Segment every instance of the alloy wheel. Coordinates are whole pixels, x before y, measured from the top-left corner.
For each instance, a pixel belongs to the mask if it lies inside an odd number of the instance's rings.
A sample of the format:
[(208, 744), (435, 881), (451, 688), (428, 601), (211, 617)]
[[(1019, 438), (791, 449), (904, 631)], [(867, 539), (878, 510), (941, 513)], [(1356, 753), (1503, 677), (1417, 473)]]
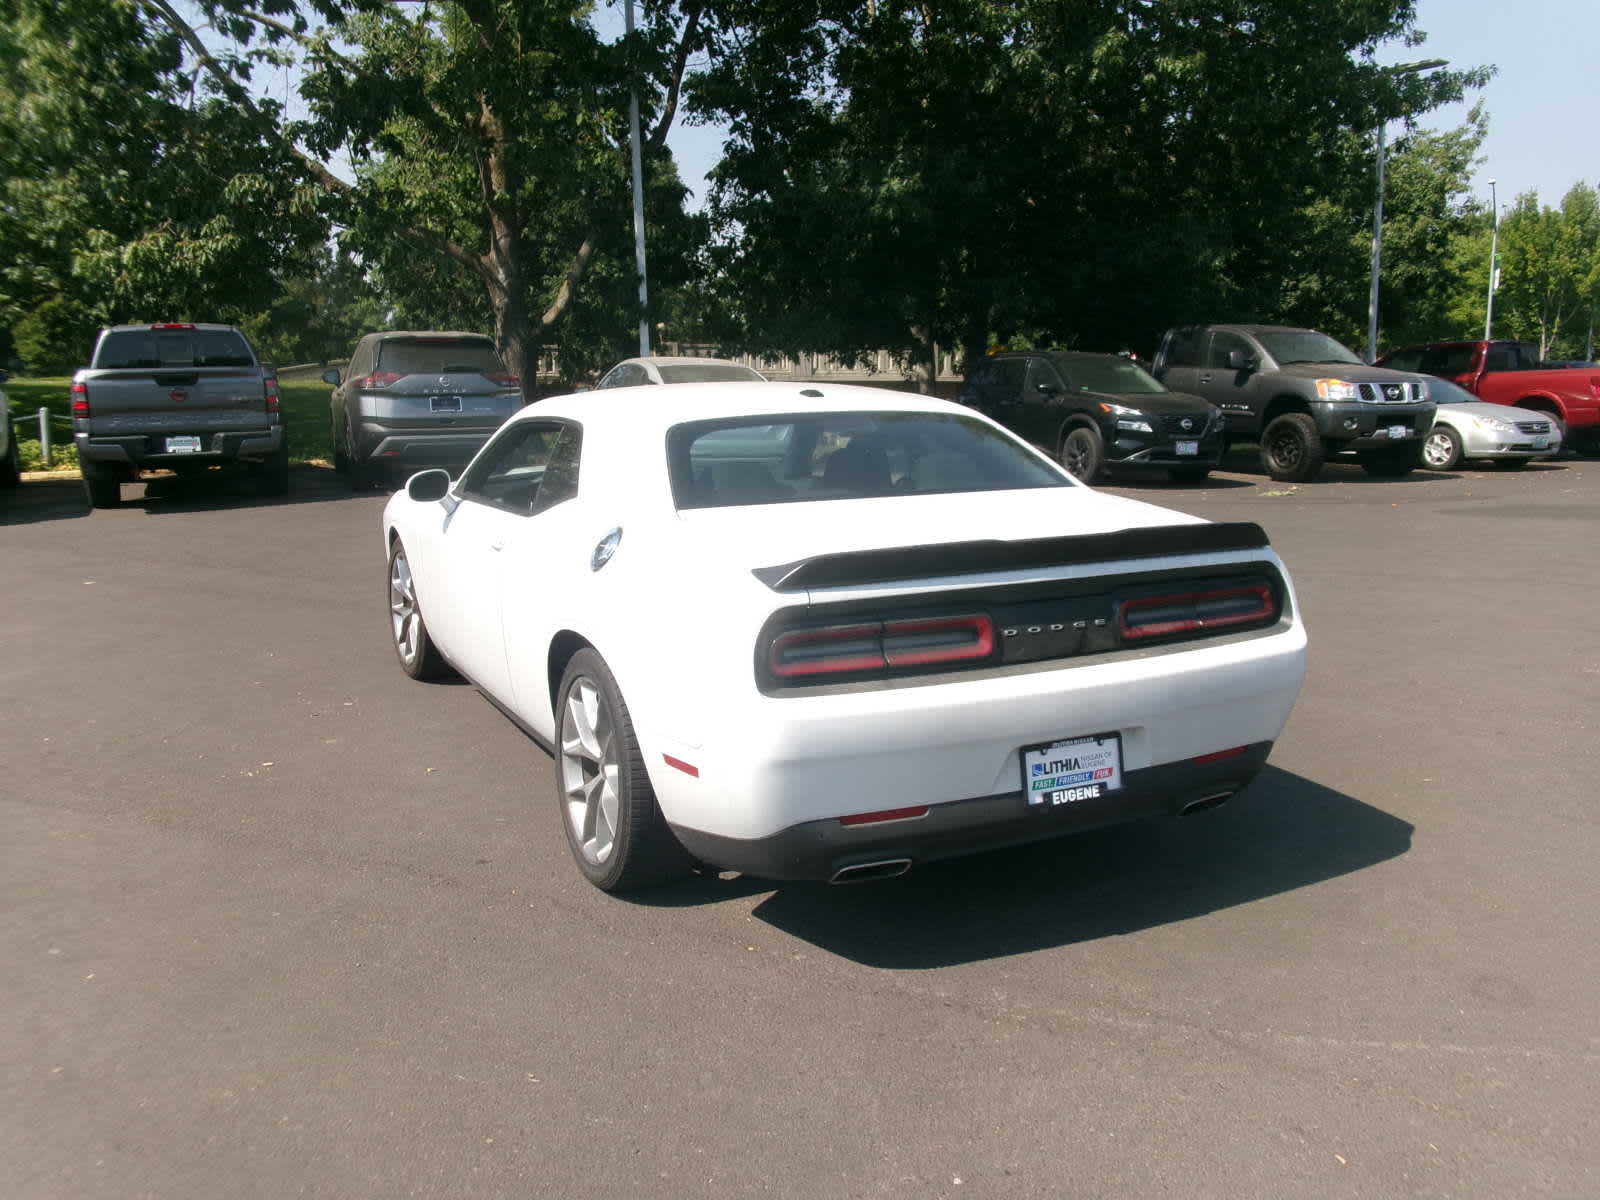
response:
[(597, 684), (587, 676), (579, 676), (567, 691), (560, 736), (561, 776), (565, 811), (574, 841), (586, 861), (596, 866), (608, 862), (615, 848), (619, 817), (619, 763), (612, 712)]
[(1423, 442), (1422, 455), (1425, 464), (1434, 469), (1445, 469), (1451, 464), (1454, 449), (1452, 440), (1449, 435), (1433, 430)]
[(401, 550), (395, 553), (390, 570), (390, 598), (392, 633), (401, 659), (407, 665), (414, 663), (417, 657), (419, 646), (420, 618), (417, 606), (414, 583), (405, 552)]

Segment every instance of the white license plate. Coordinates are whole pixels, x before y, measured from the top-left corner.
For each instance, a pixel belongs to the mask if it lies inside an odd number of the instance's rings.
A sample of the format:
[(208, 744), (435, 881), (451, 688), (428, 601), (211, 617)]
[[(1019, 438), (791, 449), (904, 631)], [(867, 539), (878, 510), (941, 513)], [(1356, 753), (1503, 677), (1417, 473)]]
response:
[(165, 439), (166, 453), (191, 453), (200, 452), (201, 448), (200, 437), (190, 435), (188, 436), (170, 436)]
[(1547, 449), (1549, 445), (1548, 439), (1544, 439), (1534, 439), (1532, 443), (1533, 448), (1537, 450)]
[(1387, 428), (1387, 436), (1393, 439), (1402, 439), (1410, 436), (1411, 432), (1410, 427), (1403, 425), (1394, 425)]
[(1029, 808), (1047, 809), (1086, 800), (1096, 799), (1122, 787), (1122, 768), (1119, 733), (1106, 733), (1023, 748), (1021, 765), (1024, 797)]
[(1190, 456), (1198, 454), (1199, 441), (1177, 441), (1175, 444), (1175, 450), (1178, 455), (1182, 456), (1186, 455)]

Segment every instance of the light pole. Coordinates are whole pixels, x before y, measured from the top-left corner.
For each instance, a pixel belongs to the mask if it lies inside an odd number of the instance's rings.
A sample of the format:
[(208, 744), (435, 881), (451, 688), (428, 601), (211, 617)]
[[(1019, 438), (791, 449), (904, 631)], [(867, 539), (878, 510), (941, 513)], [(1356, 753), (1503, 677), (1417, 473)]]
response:
[(1486, 304), (1486, 317), (1484, 331), (1484, 340), (1488, 341), (1492, 338), (1493, 299), (1496, 288), (1497, 262), (1497, 244), (1499, 217), (1496, 190), (1496, 180), (1492, 178), (1487, 181), (1491, 189), (1492, 231)]
[[(642, 175), (640, 121), (637, 90), (630, 92), (630, 142), (634, 231), (636, 248), (636, 265), (639, 282), (638, 291), (640, 309), (639, 322), (639, 353), (641, 357), (650, 355), (650, 331), (648, 319), (648, 305)], [(625, 33), (630, 36), (634, 33), (634, 0), (625, 0)]]
[[(1376, 359), (1379, 303), (1379, 282), (1381, 266), (1386, 122), (1381, 120), (1376, 131), (1376, 187), (1369, 295), (1367, 362)], [(1448, 60), (1431, 59), (1387, 67), (1386, 71), (1393, 75), (1412, 74), (1435, 69), (1448, 65)]]

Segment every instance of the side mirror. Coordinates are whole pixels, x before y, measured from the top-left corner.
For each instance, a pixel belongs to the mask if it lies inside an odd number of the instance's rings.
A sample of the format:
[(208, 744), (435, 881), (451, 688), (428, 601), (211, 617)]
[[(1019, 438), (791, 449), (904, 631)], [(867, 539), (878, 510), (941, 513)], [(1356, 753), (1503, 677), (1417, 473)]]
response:
[(406, 489), (409, 498), (420, 503), (428, 503), (441, 500), (448, 494), (451, 483), (449, 473), (442, 469), (429, 469), (411, 476), (407, 482)]
[(1040, 393), (1048, 396), (1057, 394), (1061, 389), (1054, 385), (1044, 382), (1042, 382), (1036, 385), (1036, 389)]
[(1228, 369), (1235, 371), (1247, 371), (1255, 369), (1257, 362), (1255, 356), (1245, 351), (1235, 349), (1228, 352), (1227, 359)]
[(321, 377), (322, 381), (333, 386), (338, 386), (341, 381), (341, 376), (339, 370), (330, 370), (322, 372)]

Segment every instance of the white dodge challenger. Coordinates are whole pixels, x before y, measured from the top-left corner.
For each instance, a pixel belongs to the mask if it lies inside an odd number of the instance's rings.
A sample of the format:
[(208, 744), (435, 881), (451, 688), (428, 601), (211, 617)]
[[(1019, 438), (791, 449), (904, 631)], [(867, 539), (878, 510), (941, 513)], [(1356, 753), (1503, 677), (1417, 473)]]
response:
[(717, 383), (662, 389), (620, 389), (542, 400), (506, 422), (453, 484), (442, 470), (415, 474), (383, 512), (392, 634), (402, 668), (415, 679), (459, 671), (553, 756), (560, 821), (579, 869), (595, 886), (612, 891), (663, 881), (703, 864), (778, 879), (860, 880), (899, 874), (916, 864), (1156, 814), (1183, 814), (1220, 804), (1256, 776), (1286, 721), (1305, 674), (1306, 637), (1287, 572), (1256, 524), (1219, 524), (1092, 490), (998, 425), (959, 405), (876, 389), (775, 383)]

